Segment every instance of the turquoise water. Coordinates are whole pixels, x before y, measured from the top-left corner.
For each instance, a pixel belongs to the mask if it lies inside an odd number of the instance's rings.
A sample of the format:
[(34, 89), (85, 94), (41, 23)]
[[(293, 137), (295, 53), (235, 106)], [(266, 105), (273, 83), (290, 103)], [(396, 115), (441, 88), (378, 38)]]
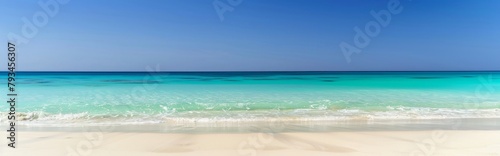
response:
[[(120, 72), (108, 73), (86, 72), (22, 72), (17, 75), (16, 84), (18, 96), (17, 110), (21, 124), (68, 123), (116, 123), (120, 124), (218, 122), (216, 123), (233, 122), (240, 123), (271, 120), (296, 121), (369, 120), (399, 119), (403, 120), (414, 119), (483, 118), (500, 118), (500, 72), (221, 72), (199, 73), (194, 72), (160, 73), (132, 73)], [(3, 115), (8, 108), (6, 103), (0, 106)], [(2, 93), (6, 99), (7, 89), (6, 84)], [(0, 121), (7, 121), (2, 117)]]

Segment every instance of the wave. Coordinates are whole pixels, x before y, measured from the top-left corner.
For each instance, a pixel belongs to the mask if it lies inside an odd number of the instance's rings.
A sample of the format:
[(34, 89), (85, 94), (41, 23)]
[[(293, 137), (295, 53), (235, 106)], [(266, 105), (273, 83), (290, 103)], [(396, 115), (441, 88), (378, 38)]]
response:
[[(71, 126), (71, 125), (116, 124), (124, 125), (131, 124), (159, 124), (157, 123), (172, 124), (203, 123), (210, 124), (240, 123), (263, 122), (310, 122), (345, 121), (366, 121), (389, 120), (417, 120), (440, 119), (480, 118), (500, 118), (500, 108), (492, 109), (461, 109), (439, 108), (394, 107), (389, 107), (382, 111), (351, 109), (326, 110), (308, 109), (278, 110), (244, 111), (198, 111), (176, 112), (149, 114), (130, 112), (122, 114), (94, 114), (87, 112), (68, 114), (57, 114), (38, 111), (34, 112), (18, 112), (16, 115), (17, 122), (22, 125), (35, 125), (54, 124), (62, 126), (66, 125)], [(7, 118), (0, 118), (0, 122), (4, 123), (8, 122)], [(7, 113), (1, 112), (0, 116), (7, 116)]]

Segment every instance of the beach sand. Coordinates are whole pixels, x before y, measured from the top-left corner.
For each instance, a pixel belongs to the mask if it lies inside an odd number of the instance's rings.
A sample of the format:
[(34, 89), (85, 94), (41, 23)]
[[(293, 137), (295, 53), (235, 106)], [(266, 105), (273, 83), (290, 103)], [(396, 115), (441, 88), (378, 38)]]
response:
[(165, 156), (199, 156), (203, 155), (226, 156), (273, 156), (277, 155), (292, 156), (326, 156), (345, 155), (349, 156), (382, 155), (413, 156), (446, 155), (454, 156), (463, 155), (475, 155), (500, 156), (500, 131), (496, 130), (425, 130), (421, 131), (368, 131), (303, 133), (207, 133), (203, 134), (165, 133), (138, 133), (116, 132), (38, 132), (18, 132), (17, 148), (13, 149), (6, 146), (6, 139), (2, 139), (3, 144), (0, 150), (0, 155), (5, 156)]

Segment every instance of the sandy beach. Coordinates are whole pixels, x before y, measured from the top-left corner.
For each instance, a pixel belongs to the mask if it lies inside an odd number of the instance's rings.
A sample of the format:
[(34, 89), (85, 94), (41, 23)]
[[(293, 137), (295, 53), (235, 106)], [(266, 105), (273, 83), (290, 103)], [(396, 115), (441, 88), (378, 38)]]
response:
[(490, 131), (468, 130), (448, 130), (442, 131), (436, 130), (434, 131), (387, 131), (308, 133), (243, 133), (201, 134), (163, 133), (135, 133), (113, 132), (91, 132), (87, 133), (73, 132), (20, 132), (17, 148), (13, 149), (3, 146), (0, 151), (4, 156), (18, 155), (29, 156), (33, 155), (42, 156), (77, 156), (81, 155), (98, 156), (158, 156), (163, 155), (186, 156), (211, 155), (218, 156), (233, 156), (237, 155), (246, 156), (258, 156), (281, 155), (293, 156), (314, 155), (321, 156), (344, 155), (352, 156), (373, 155), (417, 156), (438, 155), (448, 155), (452, 156), (463, 155), (477, 155), (500, 156), (500, 131), (494, 130)]

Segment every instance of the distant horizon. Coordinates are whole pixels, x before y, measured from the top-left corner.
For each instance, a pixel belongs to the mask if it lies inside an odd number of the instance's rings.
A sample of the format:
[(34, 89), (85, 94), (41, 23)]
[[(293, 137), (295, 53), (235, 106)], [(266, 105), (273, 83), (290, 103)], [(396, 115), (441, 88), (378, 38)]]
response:
[[(393, 70), (395, 71), (152, 71), (154, 73), (154, 72), (161, 73), (169, 73), (167, 72), (174, 73), (201, 73), (208, 72), (206, 73), (215, 72), (238, 72), (242, 73), (247, 72), (263, 72), (261, 73), (268, 72), (500, 72), (500, 70), (451, 70), (443, 71), (437, 70), (421, 71), (423, 70), (415, 71), (399, 71)], [(115, 72), (119, 73), (120, 72), (130, 72), (143, 73), (147, 73), (152, 72), (150, 71), (16, 71), (17, 73), (30, 72), (69, 72), (67, 73), (76, 72), (80, 72), (84, 73), (85, 72), (107, 72), (111, 73)], [(5, 73), (9, 72), (7, 71), (0, 71), (0, 72)]]

